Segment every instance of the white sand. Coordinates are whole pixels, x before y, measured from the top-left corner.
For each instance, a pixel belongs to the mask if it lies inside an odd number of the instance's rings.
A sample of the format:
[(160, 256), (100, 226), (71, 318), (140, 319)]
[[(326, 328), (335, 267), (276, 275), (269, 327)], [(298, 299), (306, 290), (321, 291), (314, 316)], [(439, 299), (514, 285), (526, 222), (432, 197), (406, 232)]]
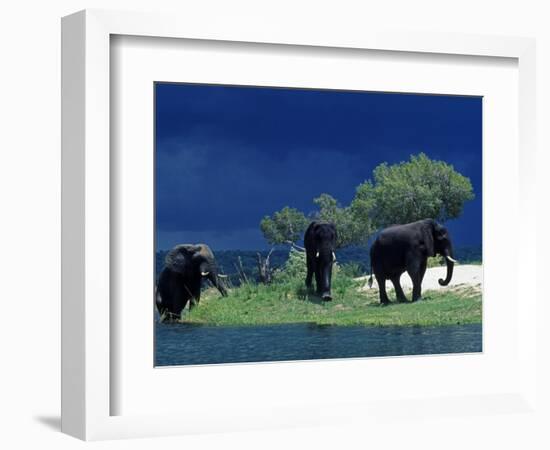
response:
[[(444, 279), (446, 275), (446, 267), (435, 267), (427, 269), (422, 284), (422, 291), (466, 287), (474, 287), (481, 290), (482, 282), (482, 265), (459, 265), (455, 265), (452, 279), (448, 286), (440, 286), (437, 279)], [(406, 271), (401, 277), (400, 281), (404, 291), (412, 291), (412, 282)], [(369, 276), (358, 278), (364, 281), (365, 284), (362, 290), (369, 289), (367, 282)], [(393, 290), (393, 284), (388, 279), (386, 286), (387, 291)], [(378, 289), (375, 277), (373, 275), (373, 284), (372, 289)]]

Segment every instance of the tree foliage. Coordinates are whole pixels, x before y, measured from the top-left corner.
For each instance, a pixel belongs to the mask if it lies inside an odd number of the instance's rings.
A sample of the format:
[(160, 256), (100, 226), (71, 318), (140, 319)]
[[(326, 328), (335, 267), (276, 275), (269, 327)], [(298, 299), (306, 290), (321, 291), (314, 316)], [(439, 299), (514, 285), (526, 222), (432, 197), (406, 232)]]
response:
[(370, 220), (361, 220), (356, 216), (352, 207), (343, 207), (339, 205), (337, 200), (329, 194), (324, 193), (313, 200), (314, 204), (319, 208), (318, 212), (313, 216), (318, 220), (334, 223), (337, 230), (337, 248), (341, 248), (353, 245), (358, 245), (365, 244), (373, 231)]
[(302, 235), (306, 228), (309, 222), (305, 215), (300, 211), (294, 208), (285, 207), (280, 211), (276, 212), (271, 216), (265, 216), (260, 223), (260, 228), (266, 240), (273, 245), (279, 244), (294, 243), (301, 239)]
[(279, 270), (275, 271), (274, 276), (275, 281), (286, 281), (299, 279), (302, 280), (305, 278), (307, 269), (306, 268), (306, 252), (297, 250), (293, 247), (290, 247), (287, 260), (283, 266)]
[(442, 222), (461, 216), (465, 202), (474, 198), (473, 189), (470, 180), (454, 170), (453, 166), (441, 161), (432, 160), (423, 153), (416, 156), (411, 154), (410, 161), (392, 165), (384, 163), (376, 167), (373, 173), (374, 182), (368, 181), (358, 186), (355, 197), (352, 204), (361, 211), (357, 213), (357, 217), (370, 218), (376, 227), (383, 227), (393, 224), (403, 224), (426, 218), (432, 218)]
[(368, 180), (358, 186), (353, 200), (349, 206), (341, 206), (336, 199), (327, 193), (323, 193), (312, 201), (319, 209), (308, 218), (299, 210), (287, 207), (262, 220), (260, 226), (266, 240), (272, 244), (295, 243), (301, 239), (310, 220), (320, 220), (334, 223), (338, 233), (337, 247), (360, 246), (366, 243), (375, 230), (393, 224), (403, 224), (427, 218), (432, 218), (441, 222), (456, 218), (462, 214), (464, 203), (474, 198), (473, 188), (469, 179), (456, 171), (453, 166), (442, 161), (432, 160), (423, 153), (410, 156), (409, 161), (391, 165), (384, 163), (374, 168), (372, 180)]

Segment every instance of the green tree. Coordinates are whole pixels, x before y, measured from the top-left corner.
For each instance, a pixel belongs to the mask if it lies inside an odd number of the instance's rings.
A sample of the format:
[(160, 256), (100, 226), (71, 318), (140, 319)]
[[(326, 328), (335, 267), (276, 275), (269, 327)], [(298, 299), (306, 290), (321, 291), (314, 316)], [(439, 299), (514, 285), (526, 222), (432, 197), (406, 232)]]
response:
[(308, 224), (308, 220), (302, 212), (294, 208), (285, 207), (280, 211), (276, 212), (271, 216), (265, 216), (260, 223), (260, 228), (266, 240), (272, 245), (294, 243), (300, 239)]
[(346, 247), (352, 245), (362, 245), (366, 243), (373, 230), (372, 224), (368, 216), (365, 220), (357, 215), (352, 207), (343, 207), (339, 205), (337, 200), (329, 194), (324, 193), (312, 200), (319, 209), (315, 216), (316, 219), (334, 223), (337, 230), (337, 248)]
[(369, 216), (376, 227), (383, 227), (392, 224), (398, 224), (407, 223), (426, 218), (432, 218), (443, 222), (460, 216), (465, 202), (474, 198), (473, 188), (469, 179), (454, 170), (453, 166), (442, 161), (432, 160), (422, 153), (416, 156), (411, 154), (410, 161), (392, 165), (384, 163), (376, 167), (373, 173), (374, 182), (368, 181), (358, 186), (351, 208), (355, 210), (357, 218)]

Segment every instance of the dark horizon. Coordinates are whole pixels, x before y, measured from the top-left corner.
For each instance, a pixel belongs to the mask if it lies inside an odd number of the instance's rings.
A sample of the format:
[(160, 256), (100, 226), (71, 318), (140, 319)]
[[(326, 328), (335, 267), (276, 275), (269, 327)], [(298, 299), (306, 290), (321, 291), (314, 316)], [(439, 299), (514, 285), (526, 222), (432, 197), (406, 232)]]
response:
[(471, 180), (476, 198), (466, 203), (461, 218), (446, 222), (456, 246), (481, 245), (482, 235), (482, 98), (435, 95), (209, 85), (157, 83), (155, 87), (156, 237), (157, 250), (169, 249), (177, 243), (206, 242), (215, 250), (257, 250), (269, 248), (259, 229), (260, 220), (285, 206), (295, 207), (307, 214), (315, 210), (312, 199), (325, 191), (347, 206), (353, 197), (356, 186), (372, 176), (372, 170), (383, 161), (392, 164), (408, 160), (411, 154), (426, 153), (431, 159), (444, 160)]

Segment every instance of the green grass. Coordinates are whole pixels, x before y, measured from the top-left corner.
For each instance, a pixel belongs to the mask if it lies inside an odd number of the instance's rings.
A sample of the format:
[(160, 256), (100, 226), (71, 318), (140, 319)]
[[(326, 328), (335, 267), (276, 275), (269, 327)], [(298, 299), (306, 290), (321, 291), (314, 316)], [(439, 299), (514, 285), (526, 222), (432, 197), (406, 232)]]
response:
[(217, 291), (210, 289), (204, 292), (199, 305), (191, 311), (183, 313), (182, 322), (223, 326), (261, 325), (291, 323), (314, 323), (322, 325), (405, 326), (419, 325), (428, 326), (474, 323), (480, 323), (482, 310), (481, 293), (473, 288), (424, 292), (422, 300), (414, 303), (393, 303), (387, 306), (379, 306), (378, 289), (369, 289), (363, 293), (357, 289), (363, 284), (343, 274), (336, 273), (332, 285), (333, 301), (324, 302), (313, 294), (307, 294), (302, 278), (280, 281), (270, 285), (246, 284), (231, 290), (228, 297), (222, 298)]

